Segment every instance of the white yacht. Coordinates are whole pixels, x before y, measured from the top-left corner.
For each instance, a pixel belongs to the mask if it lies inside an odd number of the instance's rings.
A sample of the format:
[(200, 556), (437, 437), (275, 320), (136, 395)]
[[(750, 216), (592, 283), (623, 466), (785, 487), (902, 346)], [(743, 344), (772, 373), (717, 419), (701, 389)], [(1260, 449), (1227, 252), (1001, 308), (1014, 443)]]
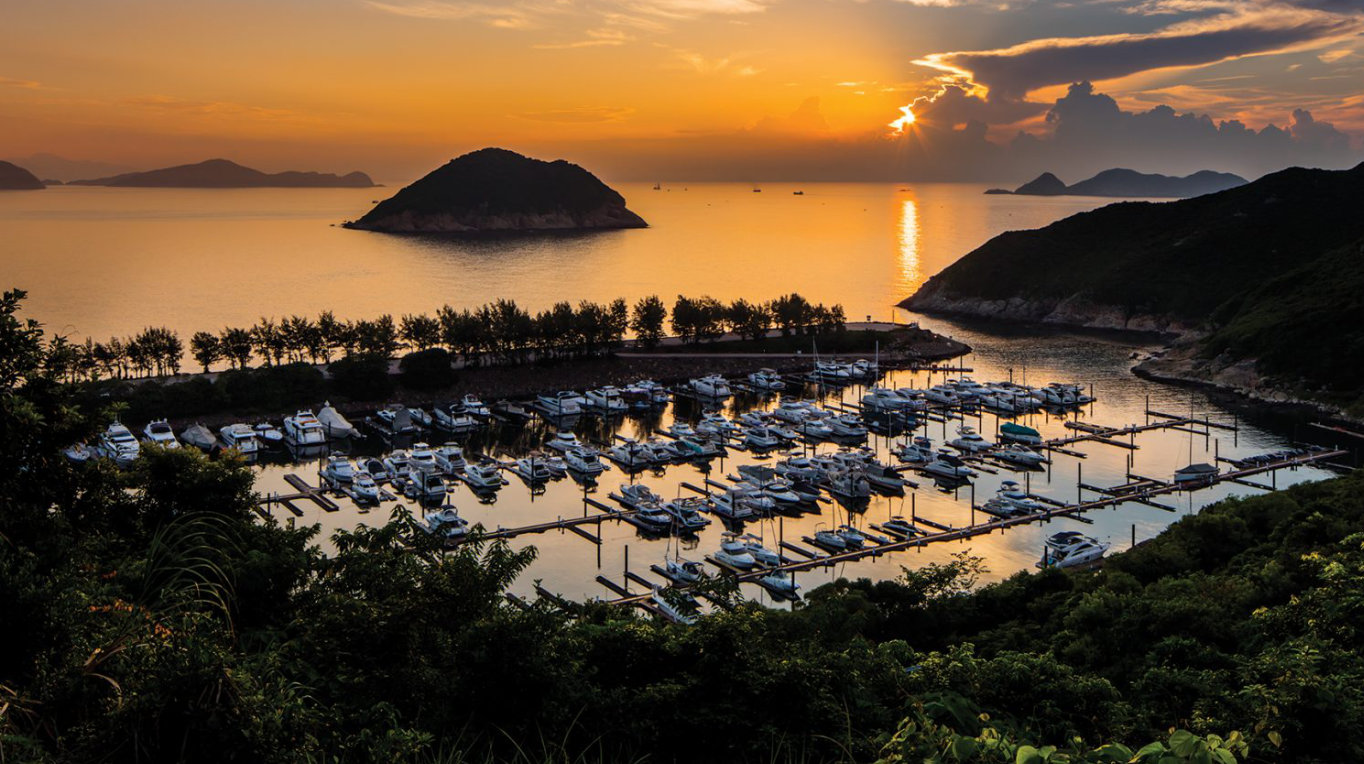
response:
[(218, 446), (218, 438), (212, 431), (200, 423), (196, 423), (182, 431), (180, 438), (185, 443), (205, 451), (211, 451)]
[(565, 430), (561, 430), (545, 442), (546, 447), (562, 452), (566, 452), (571, 449), (576, 448), (580, 448), (584, 446), (581, 440), (571, 431)]
[(565, 418), (582, 414), (584, 398), (576, 392), (570, 391), (561, 391), (556, 393), (539, 395), (534, 404), (537, 409), (547, 416), (552, 417)]
[(460, 401), (465, 413), (477, 419), (487, 419), (491, 417), (491, 411), (489, 407), (474, 394), (465, 394)]
[(390, 479), (389, 467), (384, 460), (376, 457), (372, 457), (363, 460), (360, 465), (360, 469), (368, 474), (376, 482), (384, 482)]
[(457, 475), (463, 472), (466, 462), (463, 449), (460, 445), (448, 442), (434, 450), (434, 459), (437, 467), (446, 474)]
[(1205, 463), (1195, 463), (1179, 469), (1174, 474), (1174, 483), (1182, 485), (1194, 485), (1212, 482), (1219, 473), (1218, 467)]
[(851, 525), (847, 524), (839, 525), (835, 531), (844, 541), (849, 549), (862, 549), (870, 539), (863, 532)]
[(831, 530), (827, 528), (819, 528), (815, 533), (813, 537), (814, 541), (819, 545), (836, 553), (846, 551), (848, 547), (848, 542), (842, 535), (835, 530)]
[(799, 597), (798, 592), (799, 586), (787, 571), (777, 569), (769, 572), (757, 580), (760, 585), (779, 596), (795, 599)]
[(354, 426), (328, 402), (324, 402), (324, 407), (317, 412), (316, 419), (322, 426), (328, 437), (335, 438), (349, 438), (358, 434)]
[(919, 534), (921, 532), (902, 516), (896, 515), (880, 525), (880, 529), (885, 532), (902, 539), (907, 539)]
[(405, 493), (423, 503), (431, 503), (443, 501), (447, 493), (447, 487), (443, 478), (439, 475), (418, 470), (414, 470), (409, 473), (410, 477), (404, 489)]
[(170, 449), (179, 448), (181, 444), (176, 438), (167, 420), (161, 419), (152, 421), (145, 426), (143, 432), (144, 440), (148, 443)]
[(628, 509), (638, 509), (643, 506), (661, 506), (664, 501), (662, 497), (647, 486), (641, 483), (633, 484), (620, 484), (618, 493), (611, 496)]
[(456, 434), (463, 434), (472, 432), (482, 427), (482, 422), (469, 413), (462, 403), (455, 403), (435, 406), (432, 411), (434, 425), (442, 430)]
[(568, 469), (583, 475), (597, 475), (607, 470), (607, 465), (601, 461), (599, 452), (594, 448), (579, 446), (565, 450), (563, 457)]
[(607, 415), (622, 414), (626, 412), (629, 407), (621, 394), (620, 390), (612, 386), (608, 386), (596, 389), (589, 390), (586, 395), (586, 403), (589, 408)]
[(776, 392), (786, 390), (786, 385), (779, 373), (773, 369), (763, 368), (748, 375), (747, 379), (750, 386), (756, 390), (766, 392)]
[(912, 409), (912, 400), (903, 396), (899, 392), (885, 388), (871, 388), (861, 399), (863, 410), (873, 414), (897, 413)]
[(408, 479), (412, 471), (410, 460), (410, 452), (404, 449), (396, 449), (384, 456), (383, 461), (390, 479), (397, 481)]
[(746, 428), (744, 436), (744, 444), (752, 450), (767, 450), (776, 448), (783, 444), (784, 440), (776, 435), (771, 428), (764, 426)]
[(356, 469), (353, 474), (350, 489), (351, 494), (355, 501), (363, 503), (378, 503), (380, 499), (379, 487), (373, 476), (368, 472), (362, 469)]
[(266, 447), (276, 447), (283, 443), (285, 439), (284, 433), (269, 422), (260, 422), (255, 425), (253, 429), (260, 444)]
[(655, 452), (650, 446), (631, 439), (627, 439), (611, 448), (608, 453), (611, 459), (628, 471), (637, 471), (645, 469), (655, 464), (656, 460)]
[(876, 489), (893, 494), (902, 493), (908, 483), (897, 469), (878, 462), (865, 464), (862, 470), (865, 478)]
[(993, 452), (993, 456), (999, 459), (1010, 463), (1029, 468), (1035, 468), (1050, 461), (1046, 456), (1023, 445), (1014, 443), (1006, 446)]
[(710, 520), (699, 513), (704, 506), (704, 500), (697, 497), (675, 499), (664, 504), (664, 510), (673, 517), (675, 526), (684, 532), (690, 532), (698, 530), (710, 524)]
[(468, 530), (468, 522), (459, 516), (456, 510), (452, 506), (425, 513), (421, 526), (427, 533), (448, 541), (456, 540), (465, 536)]
[(333, 484), (351, 483), (355, 476), (355, 468), (349, 457), (338, 455), (333, 455), (328, 457), (321, 471), (322, 477)]
[(985, 439), (970, 426), (964, 425), (958, 428), (959, 437), (951, 441), (947, 445), (967, 453), (979, 453), (990, 449), (995, 445)]
[(924, 436), (917, 436), (894, 452), (896, 456), (900, 461), (908, 463), (925, 463), (934, 459), (934, 449), (931, 439)]
[(671, 395), (666, 387), (652, 380), (644, 379), (628, 385), (621, 390), (621, 395), (631, 407), (642, 409), (666, 405), (671, 400)]
[(832, 427), (824, 422), (822, 417), (813, 417), (792, 426), (805, 438), (816, 440), (826, 440), (833, 437), (834, 433)]
[(327, 437), (322, 425), (311, 410), (300, 410), (293, 415), (284, 419), (285, 436), (288, 442), (296, 446), (309, 446), (322, 445), (327, 442)]
[(635, 509), (634, 521), (646, 530), (653, 532), (661, 532), (666, 531), (672, 526), (673, 518), (663, 507), (661, 503), (645, 502), (637, 505)]
[(1015, 481), (1008, 480), (1002, 482), (997, 494), (998, 498), (1023, 512), (1031, 514), (1045, 511), (1046, 507), (1041, 503), (1029, 496), (1020, 484)]
[(690, 437), (694, 438), (698, 435), (697, 430), (688, 423), (679, 421), (674, 421), (665, 430), (668, 434), (675, 438)]
[(741, 537), (745, 547), (758, 565), (765, 567), (774, 567), (780, 565), (783, 561), (781, 555), (765, 547), (761, 538), (750, 533)]
[(704, 575), (704, 569), (700, 563), (680, 558), (674, 558), (668, 557), (665, 561), (664, 575), (671, 580), (682, 585), (691, 585), (700, 581)]
[(848, 440), (864, 438), (868, 437), (868, 429), (855, 414), (843, 414), (828, 418), (826, 421), (833, 437)]
[(1037, 564), (1038, 568), (1053, 567), (1064, 568), (1094, 562), (1103, 557), (1111, 545), (1075, 531), (1063, 531), (1054, 534), (1046, 540), (1042, 558)]
[(1033, 428), (1007, 421), (1000, 426), (999, 435), (1002, 440), (1025, 445), (1038, 446), (1043, 444), (1043, 439), (1039, 431)]
[(748, 519), (756, 516), (756, 512), (746, 493), (734, 490), (730, 490), (713, 495), (711, 499), (713, 510), (715, 514), (727, 519), (736, 521)]
[(474, 463), (470, 462), (465, 465), (463, 478), (470, 486), (478, 490), (495, 490), (502, 486), (503, 482), (498, 465), (490, 462)]
[(693, 625), (697, 620), (697, 616), (692, 614), (683, 612), (667, 599), (661, 587), (655, 586), (650, 598), (659, 615), (671, 623), (683, 625)]
[(528, 483), (535, 484), (547, 482), (552, 479), (553, 474), (543, 458), (531, 456), (517, 459), (509, 466), (510, 470)]
[(932, 460), (926, 463), (921, 469), (936, 476), (953, 480), (964, 480), (974, 476), (976, 472), (970, 468), (956, 455), (943, 451), (939, 451)]
[(698, 378), (691, 379), (688, 384), (693, 393), (699, 397), (714, 400), (729, 398), (732, 394), (727, 381), (721, 375), (709, 375)]
[(438, 473), (439, 469), (435, 453), (427, 443), (423, 442), (414, 443), (409, 453), (409, 471), (419, 471), (432, 474)]
[(852, 365), (847, 363), (835, 361), (817, 361), (811, 377), (817, 381), (832, 382), (848, 382), (855, 376)]
[(756, 564), (756, 560), (746, 546), (734, 533), (727, 532), (722, 535), (720, 547), (713, 555), (715, 560), (733, 568), (746, 571), (752, 569)]
[(936, 404), (951, 406), (957, 405), (960, 401), (960, 397), (954, 388), (947, 385), (937, 385), (923, 391), (923, 396), (928, 402)]
[(101, 434), (97, 448), (98, 453), (104, 457), (112, 460), (121, 467), (130, 466), (140, 454), (140, 447), (137, 440), (128, 428), (119, 422), (115, 421)]
[(726, 437), (738, 431), (738, 426), (734, 421), (717, 412), (712, 412), (704, 415), (696, 426), (696, 431), (700, 433)]
[(391, 434), (408, 434), (416, 432), (418, 428), (417, 424), (412, 421), (410, 410), (406, 407), (399, 404), (378, 409), (374, 414), (384, 428)]
[(235, 423), (221, 428), (219, 432), (222, 441), (226, 447), (235, 449), (246, 456), (259, 452), (259, 444), (256, 438), (254, 427), (240, 423)]
[(429, 428), (433, 425), (433, 421), (431, 413), (420, 407), (409, 407), (407, 410), (408, 415), (412, 422), (421, 427)]

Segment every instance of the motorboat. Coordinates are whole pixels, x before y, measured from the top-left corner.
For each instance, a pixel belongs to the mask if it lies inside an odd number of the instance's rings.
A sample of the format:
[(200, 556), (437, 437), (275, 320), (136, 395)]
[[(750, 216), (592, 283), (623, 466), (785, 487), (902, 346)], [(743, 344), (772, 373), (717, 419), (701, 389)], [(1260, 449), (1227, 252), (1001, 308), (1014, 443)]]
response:
[(691, 625), (695, 623), (697, 619), (696, 615), (682, 612), (679, 608), (667, 599), (661, 587), (655, 586), (650, 596), (650, 600), (657, 611), (664, 619), (674, 624)]
[(967, 466), (960, 457), (945, 451), (939, 451), (932, 460), (923, 465), (922, 470), (936, 476), (952, 480), (965, 480), (976, 475), (976, 472)]
[(863, 379), (875, 378), (879, 373), (879, 362), (874, 359), (858, 359), (853, 361), (850, 367), (851, 373), (854, 378)]
[(585, 446), (578, 446), (565, 450), (563, 458), (567, 469), (581, 475), (596, 475), (605, 471), (608, 467), (600, 458), (600, 453), (597, 449)]
[(752, 450), (767, 450), (779, 447), (786, 442), (775, 434), (770, 427), (764, 426), (746, 428), (744, 435), (744, 444)]
[(218, 444), (217, 436), (209, 428), (197, 422), (182, 431), (180, 439), (185, 443), (205, 451), (212, 451)]
[(733, 533), (727, 532), (723, 534), (719, 549), (713, 555), (715, 560), (729, 567), (745, 571), (750, 570), (756, 565), (756, 561), (744, 543)]
[(1026, 513), (1032, 514), (1045, 511), (1046, 507), (1040, 502), (1030, 497), (1024, 489), (1015, 481), (1008, 480), (1002, 482), (997, 494), (999, 499)]
[(335, 439), (352, 437), (358, 434), (354, 426), (328, 402), (324, 402), (324, 406), (316, 413), (316, 419), (322, 426), (327, 436)]
[(473, 394), (467, 394), (462, 397), (460, 402), (466, 414), (480, 420), (485, 420), (491, 417), (491, 409), (479, 398)]
[(420, 407), (408, 407), (407, 412), (409, 417), (412, 422), (420, 427), (429, 428), (433, 426), (433, 421), (431, 413)]
[(147, 443), (170, 449), (179, 448), (181, 444), (176, 438), (171, 427), (166, 419), (152, 420), (144, 427), (143, 438)]
[(432, 411), (434, 425), (441, 430), (456, 434), (464, 434), (472, 432), (482, 427), (482, 421), (467, 412), (462, 402), (435, 406)]
[(729, 398), (732, 394), (727, 381), (721, 375), (709, 375), (689, 380), (688, 386), (696, 396), (707, 399), (718, 400)]
[(409, 473), (409, 479), (404, 488), (405, 494), (423, 503), (431, 503), (443, 501), (447, 493), (447, 487), (443, 477), (437, 474), (414, 470)]
[(641, 483), (621, 484), (617, 493), (611, 496), (628, 509), (638, 509), (642, 506), (651, 505), (660, 506), (665, 502), (662, 497), (647, 486)]
[(425, 513), (421, 526), (427, 533), (447, 541), (457, 540), (467, 535), (468, 529), (468, 521), (460, 517), (454, 507), (447, 507)]
[(956, 390), (948, 385), (936, 385), (923, 391), (923, 396), (927, 402), (948, 406), (954, 406), (959, 404), (961, 399)]
[(958, 428), (959, 435), (956, 439), (949, 441), (947, 445), (967, 453), (979, 453), (990, 449), (995, 445), (982, 437), (971, 426), (963, 426)]
[(786, 385), (779, 373), (773, 369), (764, 368), (747, 375), (748, 384), (755, 390), (766, 392), (778, 392), (786, 389)]
[(919, 534), (921, 532), (902, 516), (897, 515), (891, 518), (879, 526), (881, 530), (892, 535), (903, 539), (907, 539)]
[(828, 418), (826, 422), (831, 432), (832, 437), (845, 440), (865, 439), (868, 435), (868, 429), (855, 414), (844, 414)]
[(750, 533), (740, 537), (743, 544), (758, 566), (773, 567), (780, 565), (783, 561), (781, 555), (765, 547), (761, 538)]
[(254, 429), (258, 442), (265, 447), (272, 448), (281, 445), (285, 440), (284, 433), (269, 422), (261, 422), (254, 425)]
[(378, 409), (375, 413), (375, 417), (379, 422), (382, 428), (395, 435), (411, 434), (418, 430), (418, 425), (413, 421), (409, 408), (398, 404)]
[(1063, 531), (1054, 534), (1045, 541), (1042, 559), (1036, 565), (1040, 568), (1052, 567), (1065, 568), (1095, 562), (1102, 558), (1110, 547), (1109, 543), (1100, 541), (1075, 531)]
[(631, 439), (626, 439), (610, 449), (608, 453), (610, 459), (628, 471), (632, 472), (646, 469), (655, 464), (657, 460), (654, 449), (650, 445)]
[(447, 474), (456, 475), (463, 473), (466, 462), (463, 448), (457, 444), (448, 442), (433, 450), (433, 455), (436, 466), (439, 470)]
[(785, 570), (777, 569), (769, 572), (758, 579), (758, 583), (778, 596), (795, 599), (799, 597), (798, 592), (799, 586), (792, 576)]
[(632, 408), (643, 409), (666, 405), (671, 399), (671, 395), (666, 387), (653, 380), (643, 379), (626, 386), (621, 391), (621, 395)]
[(1174, 476), (1174, 482), (1179, 485), (1195, 485), (1209, 483), (1213, 481), (1219, 473), (1218, 467), (1205, 463), (1194, 463), (1175, 471)]
[(379, 485), (371, 474), (363, 469), (355, 469), (350, 487), (350, 493), (355, 501), (363, 503), (378, 503), (380, 499)]
[(521, 425), (529, 422), (532, 416), (531, 410), (517, 403), (503, 399), (491, 405), (490, 409), (494, 417), (514, 425)]
[(778, 474), (790, 480), (821, 481), (825, 476), (825, 465), (821, 462), (809, 457), (795, 456), (777, 462), (775, 469)]
[(924, 436), (917, 436), (894, 452), (896, 457), (901, 461), (907, 463), (925, 463), (934, 459), (934, 448), (931, 440)]
[(360, 466), (362, 471), (367, 472), (375, 482), (383, 482), (389, 480), (392, 476), (389, 471), (389, 467), (384, 460), (376, 457), (371, 457), (363, 460)]
[(798, 431), (796, 432), (808, 439), (817, 440), (826, 440), (832, 438), (834, 433), (832, 428), (818, 417), (813, 417), (792, 426)]
[(553, 473), (543, 458), (532, 456), (517, 459), (507, 468), (528, 483), (534, 484), (545, 483), (553, 478)]
[(904, 492), (907, 482), (898, 470), (887, 465), (876, 462), (863, 466), (863, 474), (874, 489), (893, 494)]
[(685, 436), (676, 439), (671, 445), (672, 449), (679, 458), (690, 460), (711, 458), (719, 456), (725, 452), (723, 447), (710, 439), (697, 436)]
[(863, 410), (870, 414), (900, 413), (912, 409), (912, 400), (903, 396), (897, 391), (885, 388), (871, 388), (861, 399)]
[(427, 443), (419, 442), (413, 444), (408, 456), (409, 460), (409, 471), (419, 471), (432, 474), (438, 473), (439, 469), (435, 453)]
[(256, 438), (254, 428), (248, 425), (240, 423), (235, 423), (222, 427), (219, 432), (220, 437), (225, 447), (235, 449), (244, 455), (256, 454), (259, 450), (259, 444)]
[(1038, 446), (1043, 444), (1043, 439), (1039, 431), (1033, 428), (1010, 422), (1006, 422), (999, 427), (999, 436), (1001, 440), (1025, 445)]
[(582, 414), (584, 398), (576, 392), (570, 391), (560, 391), (556, 393), (538, 395), (535, 402), (535, 407), (547, 416), (561, 418), (576, 416)]
[(286, 440), (293, 445), (302, 447), (320, 445), (324, 445), (327, 441), (327, 436), (323, 426), (311, 410), (299, 410), (295, 414), (284, 419), (284, 428)]
[(868, 499), (871, 494), (871, 485), (862, 470), (845, 469), (834, 471), (828, 475), (825, 486), (831, 495), (840, 498), (854, 500), (861, 500)]
[(726, 437), (738, 431), (738, 424), (721, 414), (713, 412), (704, 415), (695, 427), (697, 432), (704, 434)]
[(1046, 404), (1058, 407), (1069, 407), (1077, 404), (1076, 391), (1072, 386), (1061, 383), (1053, 382), (1039, 390)]
[(620, 390), (612, 385), (587, 391), (586, 402), (588, 408), (608, 415), (622, 414), (629, 410), (629, 406), (622, 396)]
[(844, 541), (846, 545), (849, 549), (862, 549), (870, 540), (863, 532), (849, 524), (844, 524), (839, 526), (835, 531)]
[(757, 512), (749, 500), (749, 495), (743, 492), (734, 490), (729, 490), (722, 493), (718, 493), (712, 496), (711, 501), (715, 514), (732, 521), (745, 520), (756, 516)]
[(94, 451), (87, 447), (85, 443), (76, 443), (63, 450), (63, 454), (68, 460), (74, 464), (83, 464), (87, 462), (96, 455)]
[(704, 506), (704, 501), (698, 497), (688, 497), (668, 501), (664, 506), (664, 510), (671, 515), (674, 521), (675, 527), (684, 532), (692, 532), (705, 527), (710, 524), (710, 520), (699, 513)]
[(813, 539), (815, 543), (823, 547), (836, 553), (846, 551), (848, 547), (848, 542), (842, 535), (835, 530), (824, 528), (816, 530)]
[(497, 490), (504, 484), (497, 464), (491, 462), (469, 463), (464, 467), (463, 480), (477, 490)]
[(992, 453), (994, 457), (1010, 463), (1029, 468), (1035, 468), (1050, 461), (1046, 456), (1023, 445), (1014, 443), (997, 450)]
[(635, 505), (633, 519), (636, 524), (651, 532), (664, 532), (671, 528), (673, 521), (673, 516), (664, 509), (660, 498), (660, 501), (642, 500)]
[(348, 457), (340, 455), (333, 455), (328, 457), (321, 470), (321, 476), (329, 482), (334, 484), (351, 483), (355, 476), (355, 467)]
[(545, 446), (551, 449), (562, 452), (566, 452), (571, 449), (584, 447), (584, 443), (572, 431), (564, 430), (560, 430), (545, 442)]
[(839, 383), (845, 383), (851, 381), (854, 377), (852, 365), (847, 363), (835, 361), (816, 361), (814, 369), (810, 376), (816, 381)]
[(383, 462), (390, 479), (395, 481), (408, 479), (411, 468), (409, 451), (402, 449), (397, 449), (385, 455)]
[(666, 432), (674, 438), (689, 437), (696, 437), (698, 433), (696, 429), (686, 422), (675, 421), (666, 428)]

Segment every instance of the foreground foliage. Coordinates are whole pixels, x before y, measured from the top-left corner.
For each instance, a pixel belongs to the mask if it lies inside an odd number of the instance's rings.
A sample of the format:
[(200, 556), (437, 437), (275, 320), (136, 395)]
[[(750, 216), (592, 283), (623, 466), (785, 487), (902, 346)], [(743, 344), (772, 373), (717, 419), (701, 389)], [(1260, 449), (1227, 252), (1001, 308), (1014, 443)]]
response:
[(535, 555), (500, 543), (469, 544), (449, 553), (433, 548), (401, 512), (382, 525), (335, 534), (330, 555), (319, 552), (315, 528), (295, 529), (255, 519), (249, 470), (233, 460), (210, 461), (196, 452), (150, 450), (135, 469), (121, 473), (101, 463), (75, 470), (58, 449), (97, 430), (99, 416), (76, 408), (46, 366), (49, 348), (38, 327), (14, 318), (19, 296), (7, 294), (0, 315), (0, 462), (16, 468), (0, 472), (0, 751), (4, 761), (775, 761), (1117, 762), (1348, 761), (1364, 758), (1364, 664), (1357, 649), (1364, 615), (1364, 479), (1350, 477), (1209, 508), (1091, 575), (1029, 574), (977, 589), (980, 561), (965, 557), (881, 582), (845, 581), (810, 592), (807, 605), (791, 614), (744, 605), (684, 629), (599, 604), (569, 615), (542, 603), (519, 609), (502, 596)]

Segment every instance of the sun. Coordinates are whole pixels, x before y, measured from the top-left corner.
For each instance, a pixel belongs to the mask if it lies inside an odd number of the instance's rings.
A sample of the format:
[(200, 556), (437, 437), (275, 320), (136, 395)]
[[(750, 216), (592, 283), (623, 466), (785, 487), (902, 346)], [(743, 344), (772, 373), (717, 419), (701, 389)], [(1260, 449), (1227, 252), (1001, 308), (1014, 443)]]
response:
[(903, 116), (889, 123), (889, 127), (896, 133), (903, 133), (912, 125), (916, 122), (916, 118), (909, 105), (900, 107)]

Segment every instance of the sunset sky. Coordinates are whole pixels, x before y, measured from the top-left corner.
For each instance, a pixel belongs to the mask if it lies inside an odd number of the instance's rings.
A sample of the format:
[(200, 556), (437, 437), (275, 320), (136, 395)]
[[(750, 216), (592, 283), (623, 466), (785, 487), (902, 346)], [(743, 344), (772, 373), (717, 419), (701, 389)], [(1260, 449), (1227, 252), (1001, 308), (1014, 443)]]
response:
[[(264, 169), (364, 170), (384, 181), (405, 181), (457, 154), (489, 144), (582, 162), (609, 178), (993, 179), (1050, 167), (1081, 172), (1118, 162), (1164, 172), (1197, 165), (1256, 174), (1292, 163), (1346, 166), (1364, 155), (1364, 8), (1355, 0), (1008, 0), (507, 0), (487, 3), (456, 0), (120, 0), (45, 0), (5, 8), (5, 43), (0, 49), (0, 157), (15, 160), (41, 152), (141, 169), (223, 156)], [(910, 103), (918, 120), (898, 136), (889, 125)]]

